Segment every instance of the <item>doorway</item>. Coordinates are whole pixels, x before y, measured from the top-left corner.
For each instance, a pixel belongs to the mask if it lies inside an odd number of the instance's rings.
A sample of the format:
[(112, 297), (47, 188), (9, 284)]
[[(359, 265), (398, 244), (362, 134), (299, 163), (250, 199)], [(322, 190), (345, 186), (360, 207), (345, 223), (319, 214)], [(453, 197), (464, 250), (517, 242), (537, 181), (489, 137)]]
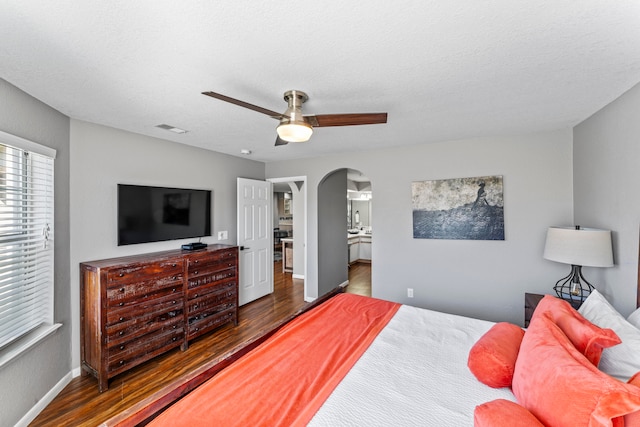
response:
[(349, 250), (349, 287), (357, 289), (360, 294), (371, 296), (371, 274), (373, 227), (373, 193), (370, 179), (360, 171), (352, 169), (347, 169), (347, 243)]
[(272, 217), (274, 253), (273, 263), (275, 268), (280, 269), (283, 274), (290, 275), (295, 283), (303, 282), (305, 299), (309, 295), (307, 287), (307, 251), (306, 247), (307, 235), (307, 193), (306, 188), (307, 176), (295, 176), (291, 177), (271, 178), (266, 180), (273, 184), (273, 202)]
[(361, 263), (371, 264), (373, 225), (371, 186), (370, 179), (359, 171), (352, 169), (343, 168), (327, 173), (318, 184), (318, 267), (318, 295), (322, 295), (338, 286), (348, 286), (349, 282), (350, 265)]

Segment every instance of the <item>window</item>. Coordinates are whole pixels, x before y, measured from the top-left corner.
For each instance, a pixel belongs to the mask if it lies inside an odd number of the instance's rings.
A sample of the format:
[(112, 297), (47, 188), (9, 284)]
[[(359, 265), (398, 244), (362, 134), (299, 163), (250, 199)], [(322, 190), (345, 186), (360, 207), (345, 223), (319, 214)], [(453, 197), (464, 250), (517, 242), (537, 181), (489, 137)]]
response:
[(0, 349), (3, 353), (18, 340), (43, 327), (53, 325), (53, 277), (54, 272), (53, 227), (53, 187), (55, 150), (0, 132)]

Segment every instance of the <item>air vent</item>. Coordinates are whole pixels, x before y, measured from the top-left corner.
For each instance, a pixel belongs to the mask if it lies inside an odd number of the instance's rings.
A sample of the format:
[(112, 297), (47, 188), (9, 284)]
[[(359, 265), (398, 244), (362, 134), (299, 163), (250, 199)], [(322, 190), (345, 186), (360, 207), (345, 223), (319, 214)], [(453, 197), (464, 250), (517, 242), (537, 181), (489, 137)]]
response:
[(179, 134), (183, 134), (188, 132), (189, 131), (179, 128), (169, 125), (165, 124), (161, 124), (156, 126), (156, 127), (163, 129)]

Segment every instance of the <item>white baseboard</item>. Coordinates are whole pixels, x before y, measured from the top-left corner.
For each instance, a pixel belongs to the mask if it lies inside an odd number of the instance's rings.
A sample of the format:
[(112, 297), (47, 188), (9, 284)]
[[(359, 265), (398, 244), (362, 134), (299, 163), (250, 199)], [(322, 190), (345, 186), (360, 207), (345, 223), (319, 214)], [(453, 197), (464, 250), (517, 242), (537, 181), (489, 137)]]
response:
[(292, 274), (292, 278), (295, 279), (300, 279), (304, 280), (304, 275), (302, 274)]
[[(71, 381), (74, 375), (75, 370), (68, 373), (44, 396), (17, 422), (16, 427), (27, 427), (53, 400)], [(78, 376), (80, 371), (78, 367)]]
[(77, 367), (72, 370), (72, 377), (75, 378), (81, 375), (82, 371), (81, 367)]
[(346, 281), (340, 284), (339, 287), (345, 288), (347, 285), (348, 287), (349, 281), (350, 280), (346, 280)]

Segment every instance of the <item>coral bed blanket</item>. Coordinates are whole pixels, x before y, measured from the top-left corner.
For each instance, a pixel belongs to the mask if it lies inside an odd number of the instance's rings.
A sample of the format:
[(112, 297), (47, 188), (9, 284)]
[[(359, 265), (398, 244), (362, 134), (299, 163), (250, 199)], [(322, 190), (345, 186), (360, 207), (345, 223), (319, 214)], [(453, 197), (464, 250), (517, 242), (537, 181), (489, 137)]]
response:
[(400, 304), (349, 294), (340, 294), (289, 323), (260, 346), (176, 403), (148, 425), (155, 426), (195, 426), (206, 425), (245, 426), (291, 426), (306, 425), (333, 390), (398, 310)]

